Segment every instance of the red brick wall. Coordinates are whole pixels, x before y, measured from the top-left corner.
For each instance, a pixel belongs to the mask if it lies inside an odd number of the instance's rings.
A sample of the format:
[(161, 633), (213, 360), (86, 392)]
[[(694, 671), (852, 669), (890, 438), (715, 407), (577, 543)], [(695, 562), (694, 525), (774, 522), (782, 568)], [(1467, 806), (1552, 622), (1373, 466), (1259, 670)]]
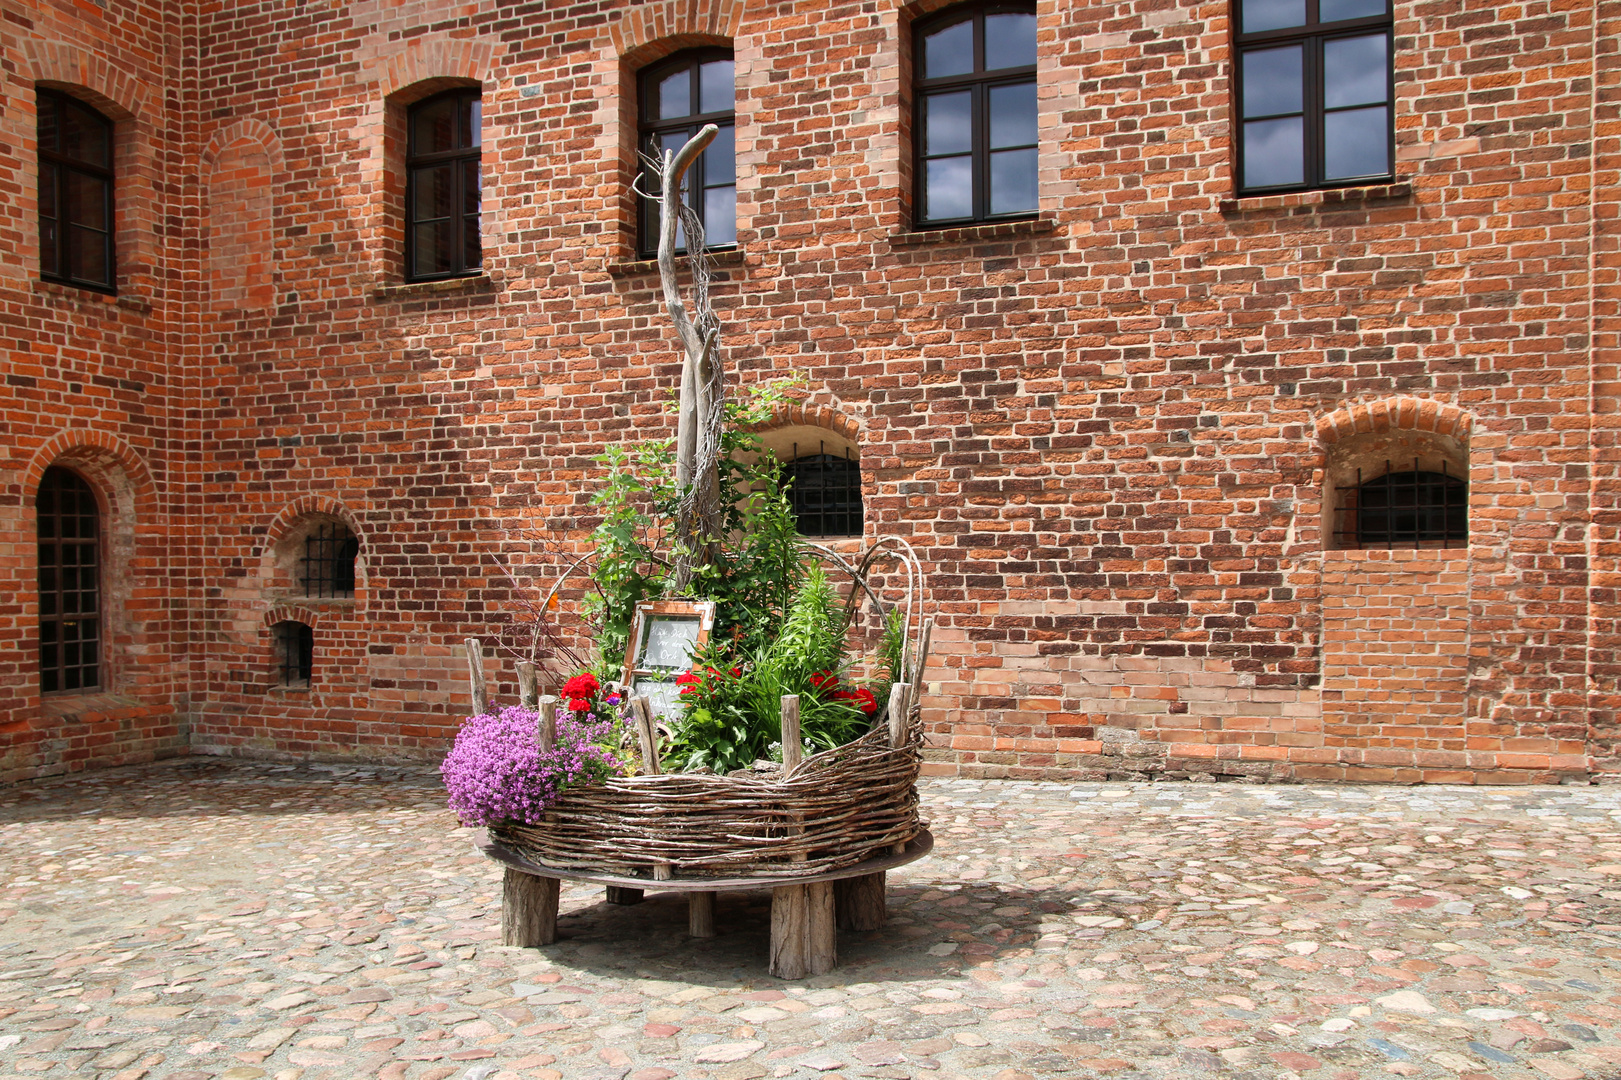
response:
[[(436, 756), (465, 704), (460, 639), (493, 633), (506, 594), (488, 558), (525, 519), (574, 544), (589, 528), (602, 448), (659, 429), (676, 362), (650, 266), (635, 262), (630, 178), (635, 67), (680, 45), (731, 41), (738, 63), (739, 254), (721, 262), (722, 351), (741, 382), (800, 373), (810, 405), (839, 418), (861, 447), (872, 528), (907, 536), (925, 557), (939, 649), (931, 696), (932, 770), (1022, 776), (1196, 774), (1541, 780), (1615, 766), (1616, 107), (1615, 0), (1595, 6), (1397, 4), (1398, 184), (1353, 193), (1233, 199), (1227, 6), (1041, 4), (1042, 214), (1035, 224), (933, 234), (910, 233), (907, 24), (943, 4), (573, 4), (285, 3), (184, 10), (184, 48), (120, 62), (196, 119), (171, 131), (158, 259), (151, 311), (70, 324), (121, 372), (155, 370), (170, 411), (59, 374), (41, 398), (4, 388), (17, 437), (38, 446), (74, 411), (149, 455), (161, 506), (151, 527), (178, 548), (152, 590), (186, 648), (152, 653), (173, 692), (145, 699), (188, 718), (196, 750), (321, 756)], [(1383, 684), (1429, 683), (1423, 732), (1400, 734), (1358, 676), (1374, 643), (1348, 634), (1424, 562), (1324, 554), (1322, 490), (1337, 434), (1418, 423), (1421, 414), (1468, 448), (1472, 542), (1415, 618), (1463, 624), (1464, 667), (1420, 625)], [(398, 121), (411, 95), (449, 79), (484, 86), (486, 275), (446, 286), (400, 285)], [(317, 678), (307, 693), (273, 686), (268, 624), (280, 615), (272, 547), (311, 508), (354, 522), (363, 578), (353, 601), (315, 604)], [(67, 331), (59, 300), (17, 269), (2, 293), (17, 358)], [(26, 603), (0, 608), (0, 676), (17, 689), (12, 721), (48, 726), (28, 695)], [(6, 477), (7, 544), (27, 548), (21, 465)], [(29, 211), (12, 201), (0, 230), (27, 266)]]

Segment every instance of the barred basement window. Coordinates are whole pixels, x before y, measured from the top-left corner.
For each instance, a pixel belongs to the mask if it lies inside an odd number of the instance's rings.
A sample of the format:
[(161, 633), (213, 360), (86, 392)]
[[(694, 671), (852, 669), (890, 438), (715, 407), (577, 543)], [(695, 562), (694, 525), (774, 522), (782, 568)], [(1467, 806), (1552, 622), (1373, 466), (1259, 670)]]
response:
[(1413, 469), (1394, 473), (1387, 461), (1384, 476), (1364, 481), (1358, 469), (1356, 486), (1344, 493), (1339, 509), (1340, 517), (1336, 534), (1341, 548), (1441, 548), (1464, 545), (1467, 541), (1467, 484), (1462, 479), (1448, 475), (1443, 461), (1441, 473), (1421, 470), (1415, 460)]
[(800, 535), (821, 537), (862, 535), (865, 530), (860, 465), (854, 460), (825, 453), (825, 444), (818, 453), (801, 456), (795, 443), (792, 458), (783, 464), (781, 476)]
[(95, 496), (86, 482), (65, 467), (53, 466), (44, 471), (36, 498), (38, 555), (39, 639), (40, 688), (42, 693), (77, 692), (98, 689), (100, 650), (100, 515)]
[(273, 628), (273, 641), (282, 686), (296, 688), (307, 687), (311, 679), (313, 655), (313, 632), (310, 626), (300, 622), (288, 620), (277, 623)]
[(352, 597), (355, 589), (355, 565), (358, 554), (358, 540), (345, 525), (334, 522), (320, 522), (306, 535), (300, 575), (306, 598)]

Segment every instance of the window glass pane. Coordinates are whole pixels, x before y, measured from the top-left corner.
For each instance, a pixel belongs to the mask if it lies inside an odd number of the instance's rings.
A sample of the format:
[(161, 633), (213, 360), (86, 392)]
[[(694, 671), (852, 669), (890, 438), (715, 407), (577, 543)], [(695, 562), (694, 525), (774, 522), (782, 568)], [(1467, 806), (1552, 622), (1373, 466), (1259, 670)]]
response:
[(658, 85), (658, 106), (656, 120), (691, 115), (691, 74), (689, 68), (684, 68), (663, 78)]
[(925, 156), (970, 152), (972, 148), (972, 92), (966, 90), (948, 93), (928, 95), (925, 99)]
[(703, 218), (707, 245), (731, 244), (736, 242), (736, 186), (708, 187), (704, 193)]
[(1287, 47), (1247, 51), (1242, 54), (1242, 80), (1243, 116), (1254, 117), (1300, 112), (1303, 106), (1303, 45), (1292, 45)]
[(1387, 175), (1390, 171), (1387, 107), (1381, 106), (1330, 113), (1324, 117), (1325, 178), (1333, 180), (1364, 176)]
[[(464, 237), (462, 270), (473, 270), (480, 267), (482, 259), (481, 240), (478, 217), (475, 215), (464, 218)], [(350, 579), (349, 590), (353, 591), (353, 568), (351, 562), (349, 571)]]
[(699, 111), (704, 113), (732, 111), (735, 105), (734, 63), (731, 59), (704, 63), (699, 68), (700, 100)]
[(997, 214), (1037, 210), (1037, 149), (1031, 148), (990, 153), (990, 213)]
[(932, 220), (950, 219), (971, 216), (973, 210), (972, 197), (972, 173), (971, 158), (964, 156), (926, 161), (925, 166), (925, 218)]
[(424, 154), (455, 149), (458, 102), (453, 98), (441, 98), (417, 107), (412, 113), (411, 154)]
[(88, 229), (82, 226), (69, 226), (66, 233), (68, 245), (67, 259), (70, 276), (81, 280), (105, 285), (110, 282), (107, 261), (107, 234), (103, 231)]
[(58, 216), (56, 203), (57, 185), (57, 168), (53, 163), (42, 161), (40, 167), (39, 209), (42, 217), (54, 218)]
[(1383, 15), (1387, 12), (1386, 0), (1319, 0), (1319, 21), (1324, 23), (1353, 18), (1362, 18)]
[(1244, 168), (1243, 187), (1250, 188), (1302, 183), (1304, 179), (1303, 122), (1299, 116), (1278, 119), (1246, 122), (1243, 127), (1244, 149)]
[(51, 276), (60, 276), (63, 271), (59, 264), (59, 227), (55, 221), (42, 221), (41, 226), (40, 246), (41, 273)]
[(1323, 42), (1324, 106), (1331, 109), (1349, 106), (1385, 102), (1388, 82), (1386, 54), (1387, 36), (1383, 33), (1348, 38), (1331, 39)]
[(1007, 147), (1032, 145), (1037, 143), (1037, 108), (1036, 85), (1032, 82), (1015, 85), (991, 87), (989, 91), (989, 146), (993, 149)]
[(418, 221), (447, 217), (452, 213), (452, 164), (413, 170), (413, 218)]
[(703, 154), (704, 176), (705, 185), (720, 185), (735, 183), (735, 128), (729, 125), (721, 125), (713, 141)]
[(103, 179), (69, 169), (65, 175), (66, 182), (65, 201), (66, 219), (73, 223), (103, 229), (107, 227), (106, 185)]
[(1279, 28), (1303, 26), (1306, 18), (1305, 0), (1242, 0), (1241, 15), (1241, 33), (1252, 33)]
[(466, 161), (462, 163), (463, 197), (463, 214), (474, 215), (479, 214), (481, 193), (480, 186), (480, 163), (476, 161)]
[(76, 160), (103, 167), (108, 166), (108, 152), (106, 126), (100, 118), (84, 108), (68, 103), (63, 103), (60, 120), (60, 152)]
[(462, 118), (463, 130), (461, 134), (462, 146), (473, 147), (479, 146), (481, 142), (481, 99), (475, 97), (468, 99), (462, 99)]
[(990, 70), (1036, 64), (1036, 16), (1030, 13), (988, 14), (985, 19), (985, 70)]
[(452, 236), (452, 221), (446, 220), (414, 226), (413, 276), (423, 276), (449, 272), (451, 268)]
[(923, 65), (925, 78), (967, 74), (974, 71), (973, 43), (973, 20), (970, 18), (925, 36)]
[(37, 145), (40, 150), (57, 150), (59, 106), (55, 98), (41, 96), (37, 101)]

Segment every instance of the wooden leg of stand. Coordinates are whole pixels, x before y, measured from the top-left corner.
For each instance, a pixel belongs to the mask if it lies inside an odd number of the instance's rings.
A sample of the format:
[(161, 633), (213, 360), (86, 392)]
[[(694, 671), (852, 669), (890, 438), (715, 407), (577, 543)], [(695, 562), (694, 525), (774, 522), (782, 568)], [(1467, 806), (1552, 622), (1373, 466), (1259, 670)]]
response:
[(608, 904), (625, 905), (631, 905), (641, 903), (644, 898), (644, 891), (639, 889), (623, 887), (607, 886), (605, 899)]
[(887, 923), (886, 875), (882, 870), (876, 873), (835, 881), (835, 899), (838, 929), (854, 931), (869, 931), (881, 928)]
[(688, 894), (689, 904), (689, 935), (695, 938), (711, 938), (715, 936), (715, 910), (717, 893), (713, 892), (694, 892)]
[(782, 979), (798, 979), (825, 973), (834, 967), (836, 960), (835, 920), (832, 884), (827, 882), (780, 886), (773, 890), (770, 957), (770, 973)]
[(502, 920), (503, 944), (509, 946), (532, 947), (552, 944), (556, 939), (560, 884), (559, 879), (534, 876), (508, 866), (504, 878)]

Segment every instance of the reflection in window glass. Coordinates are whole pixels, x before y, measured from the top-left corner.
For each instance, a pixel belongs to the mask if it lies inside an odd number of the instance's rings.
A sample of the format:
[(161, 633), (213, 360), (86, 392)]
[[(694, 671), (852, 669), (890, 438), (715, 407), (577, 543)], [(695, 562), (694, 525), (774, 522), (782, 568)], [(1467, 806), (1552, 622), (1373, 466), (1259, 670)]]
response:
[(1269, 120), (1251, 121), (1244, 123), (1245, 153), (1245, 167), (1244, 182), (1246, 187), (1257, 188), (1301, 183), (1304, 178), (1303, 120), (1299, 116)]
[[(684, 52), (643, 70), (639, 77), (641, 108), (639, 143), (642, 152), (656, 159), (665, 148), (677, 149), (708, 123), (717, 126), (718, 134), (683, 178), (683, 198), (704, 225), (703, 243), (708, 248), (736, 243), (735, 108), (735, 66), (730, 54), (710, 49)], [(649, 257), (657, 252), (658, 209), (652, 200), (640, 200), (640, 251)], [(639, 185), (645, 190), (658, 190), (650, 170), (644, 172)], [(684, 228), (678, 225), (676, 238), (678, 251), (688, 246)]]
[(1246, 34), (1306, 25), (1306, 9), (1305, 0), (1241, 0), (1241, 31)]
[(1325, 117), (1325, 174), (1328, 179), (1345, 179), (1382, 176), (1389, 173), (1388, 138), (1388, 110), (1383, 106), (1330, 113)]
[(477, 89), (458, 89), (426, 99), (411, 108), (408, 117), (407, 176), (407, 280), (422, 280), (473, 273), (481, 266), (482, 253), (479, 232), (481, 103)]
[(1243, 54), (1243, 111), (1245, 117), (1261, 117), (1301, 112), (1303, 105), (1303, 48), (1297, 45), (1281, 48), (1249, 51)]
[(920, 54), (916, 68), (914, 143), (918, 159), (918, 221), (922, 225), (964, 223), (1031, 214), (1038, 208), (1038, 115), (1035, 73), (1037, 54), (1037, 19), (1033, 10), (1006, 10), (1007, 5), (963, 5), (917, 25), (913, 41)]
[(1387, 85), (1386, 35), (1380, 34), (1326, 40), (1323, 44), (1324, 103), (1326, 109), (1385, 102)]
[(42, 277), (78, 285), (111, 291), (113, 284), (113, 222), (112, 123), (82, 103), (58, 92), (40, 91), (37, 101), (37, 134), (39, 190), (37, 202), (40, 236), (40, 268)]

